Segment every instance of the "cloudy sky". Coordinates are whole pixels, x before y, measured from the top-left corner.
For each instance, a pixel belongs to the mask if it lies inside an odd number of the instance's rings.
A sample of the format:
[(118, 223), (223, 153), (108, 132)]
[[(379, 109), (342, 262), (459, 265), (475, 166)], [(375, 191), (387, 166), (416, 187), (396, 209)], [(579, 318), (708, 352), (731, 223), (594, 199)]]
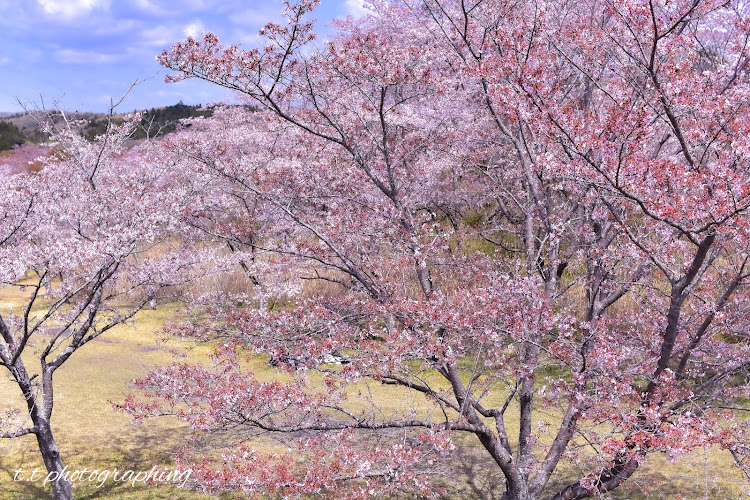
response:
[[(21, 109), (16, 100), (38, 105), (42, 99), (48, 107), (58, 100), (66, 110), (108, 111), (111, 98), (118, 100), (135, 80), (147, 80), (133, 90), (119, 110), (124, 111), (168, 105), (182, 101), (187, 104), (207, 103), (229, 98), (227, 91), (193, 80), (172, 84), (163, 83), (166, 70), (155, 62), (155, 56), (176, 41), (208, 31), (216, 33), (222, 40), (250, 48), (256, 43), (258, 31), (268, 20), (280, 20), (281, 0), (0, 0), (0, 111), (17, 111)], [(323, 33), (332, 18), (360, 12), (360, 0), (323, 0), (315, 16), (319, 19), (318, 31)]]

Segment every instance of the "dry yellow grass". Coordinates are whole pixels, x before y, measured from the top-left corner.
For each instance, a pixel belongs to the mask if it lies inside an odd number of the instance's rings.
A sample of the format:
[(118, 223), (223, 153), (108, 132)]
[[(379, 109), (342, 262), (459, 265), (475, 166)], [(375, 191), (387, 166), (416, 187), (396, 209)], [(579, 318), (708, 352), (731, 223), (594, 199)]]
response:
[[(184, 441), (188, 431), (183, 424), (172, 418), (155, 419), (144, 425), (132, 425), (127, 415), (113, 411), (113, 402), (120, 402), (129, 389), (128, 385), (131, 380), (144, 374), (149, 368), (170, 362), (174, 356), (168, 349), (155, 345), (155, 333), (174, 313), (174, 307), (166, 306), (156, 311), (142, 311), (133, 324), (119, 328), (107, 336), (87, 345), (74, 354), (55, 376), (55, 405), (52, 424), (64, 460), (71, 470), (87, 468), (91, 469), (150, 470), (154, 465), (170, 468), (173, 464), (171, 458)], [(34, 437), (25, 435), (22, 439), (0, 440), (0, 499), (49, 498), (49, 492), (43, 490), (40, 482), (13, 482), (13, 475), (20, 466), (27, 470), (43, 467)], [(73, 490), (77, 498), (181, 498), (188, 499), (209, 498), (203, 495), (169, 486), (146, 487), (110, 481), (100, 488), (93, 484), (77, 484)], [(23, 401), (17, 388), (4, 373), (0, 379), (0, 412), (10, 408), (22, 408)], [(20, 311), (20, 292), (12, 289), (3, 291), (0, 307), (5, 313), (12, 304), (15, 311)], [(30, 358), (27, 363), (30, 369), (34, 366)], [(198, 351), (191, 356), (205, 356)]]

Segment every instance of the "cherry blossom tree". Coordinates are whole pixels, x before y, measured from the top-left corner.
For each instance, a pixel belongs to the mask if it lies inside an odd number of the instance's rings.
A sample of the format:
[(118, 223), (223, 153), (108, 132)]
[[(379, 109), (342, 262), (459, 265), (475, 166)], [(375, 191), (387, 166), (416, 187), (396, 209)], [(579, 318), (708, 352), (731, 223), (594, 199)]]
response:
[[(312, 23), (305, 17), (317, 2), (308, 0), (286, 7), (287, 25), (268, 24), (262, 49), (222, 46), (214, 35), (179, 42), (159, 59), (176, 72), (169, 80), (197, 77), (234, 90), (261, 111), (247, 114), (237, 107), (200, 121), (165, 146), (204, 189), (188, 213), (191, 225), (225, 241), (257, 287), (254, 299), (207, 305), (212, 321), (178, 328), (179, 334), (219, 341), (213, 366), (177, 364), (154, 371), (137, 384), (145, 391), (123, 405), (138, 418), (177, 413), (201, 433), (221, 433), (237, 438), (218, 463), (185, 452), (206, 489), (279, 490), (289, 498), (310, 494), (357, 498), (409, 490), (428, 497), (435, 460), (452, 452), (459, 434), (473, 436), (503, 477), (505, 499), (581, 499), (605, 494), (626, 482), (652, 453), (662, 453), (672, 460), (710, 444), (729, 451), (747, 475), (747, 409), (750, 342), (747, 331), (750, 136), (748, 128), (750, 11), (744, 1), (433, 1), (373, 2), (370, 16), (337, 22), (337, 35), (316, 49)], [(288, 373), (271, 382), (249, 370), (260, 352)], [(583, 472), (567, 484), (551, 481), (554, 471), (572, 464)], [(252, 446), (258, 434), (280, 439), (284, 448), (260, 451)]]
[(81, 348), (116, 326), (128, 321), (163, 288), (184, 281), (194, 255), (177, 245), (165, 245), (165, 239), (178, 228), (171, 213), (179, 213), (181, 193), (148, 142), (134, 149), (126, 149), (125, 144), (137, 122), (136, 118), (119, 125), (111, 124), (106, 133), (91, 142), (83, 140), (73, 119), (57, 122), (52, 136), (57, 145), (54, 153), (40, 159), (42, 167), (39, 171), (2, 176), (0, 196), (0, 280), (4, 286), (15, 289), (22, 303), (20, 309), (6, 308), (0, 313), (0, 367), (17, 388), (26, 405), (0, 415), (0, 438), (11, 439), (26, 435), (35, 436), (56, 499), (73, 499), (70, 483), (62, 473), (65, 465), (50, 422), (54, 407), (55, 373)]

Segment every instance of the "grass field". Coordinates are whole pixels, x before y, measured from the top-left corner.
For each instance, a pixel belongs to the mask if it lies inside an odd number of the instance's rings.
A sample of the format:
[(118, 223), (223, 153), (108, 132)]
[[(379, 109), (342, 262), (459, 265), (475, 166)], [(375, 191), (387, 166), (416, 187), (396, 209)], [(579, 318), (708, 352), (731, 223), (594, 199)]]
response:
[[(172, 417), (152, 419), (134, 426), (127, 415), (113, 411), (113, 403), (119, 402), (128, 391), (131, 380), (144, 374), (149, 368), (172, 361), (175, 356), (172, 347), (156, 344), (156, 333), (162, 325), (177, 314), (175, 306), (165, 305), (154, 311), (141, 311), (132, 324), (121, 327), (80, 350), (57, 372), (53, 427), (63, 458), (70, 469), (149, 470), (154, 466), (172, 467), (171, 458), (189, 436), (185, 426)], [(728, 499), (750, 498), (728, 455), (717, 450), (705, 450), (673, 464), (653, 455), (625, 486), (613, 493), (615, 499), (652, 499), (695, 498)], [(473, 438), (459, 440), (459, 448), (446, 465), (461, 485), (460, 490), (451, 492), (448, 498), (500, 498), (501, 484), (499, 472), (477, 446)], [(13, 481), (13, 474), (21, 467), (28, 471), (42, 466), (34, 438), (27, 436), (19, 439), (0, 441), (0, 500), (50, 498), (50, 493), (42, 488), (41, 482)], [(213, 498), (198, 492), (167, 485), (149, 486), (109, 481), (99, 488), (95, 483), (79, 483), (73, 488), (77, 499), (194, 499)], [(0, 377), (0, 416), (9, 408), (23, 408), (17, 388), (7, 380), (7, 373)], [(412, 401), (410, 395), (391, 391), (373, 384), (374, 397), (387, 408), (394, 410)], [(21, 298), (13, 289), (0, 295), (0, 308), (4, 313), (11, 304), (18, 311)], [(561, 486), (580, 474), (569, 467), (561, 467), (553, 479), (553, 486)], [(260, 359), (256, 368), (264, 376), (272, 376), (272, 370)], [(192, 349), (187, 356), (192, 359), (205, 358), (206, 349)], [(555, 420), (555, 415), (549, 415), (548, 420)]]
[[(172, 312), (168, 307), (157, 311), (143, 311), (132, 326), (121, 328), (106, 337), (81, 348), (56, 374), (55, 405), (52, 424), (64, 460), (71, 470), (87, 468), (92, 469), (149, 470), (155, 465), (166, 467), (172, 466), (170, 456), (179, 449), (186, 436), (186, 428), (174, 419), (166, 418), (153, 420), (144, 425), (131, 425), (129, 416), (113, 411), (113, 402), (119, 402), (128, 391), (128, 381), (145, 373), (148, 368), (171, 361), (174, 357), (168, 349), (156, 347), (153, 333)], [(39, 482), (13, 482), (13, 474), (20, 467), (29, 470), (42, 466), (35, 439), (30, 435), (19, 439), (0, 441), (0, 499), (47, 498)], [(201, 495), (167, 486), (147, 487), (109, 481), (99, 489), (94, 484), (79, 484), (74, 491), (78, 498), (207, 498)], [(23, 408), (18, 389), (7, 380), (4, 373), (0, 383), (0, 413), (9, 408)]]

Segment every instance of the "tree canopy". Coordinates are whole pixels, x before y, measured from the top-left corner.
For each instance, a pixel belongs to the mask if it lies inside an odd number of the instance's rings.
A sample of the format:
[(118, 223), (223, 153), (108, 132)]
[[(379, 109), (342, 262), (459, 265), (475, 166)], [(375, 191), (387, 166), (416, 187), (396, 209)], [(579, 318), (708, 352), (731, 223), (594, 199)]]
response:
[[(279, 490), (292, 498), (310, 493), (357, 498), (407, 489), (429, 497), (433, 464), (454, 449), (457, 434), (472, 436), (504, 478), (504, 499), (577, 499), (606, 494), (626, 482), (653, 453), (674, 459), (711, 444), (725, 449), (747, 474), (750, 346), (747, 328), (750, 188), (748, 6), (740, 1), (457, 2), (437, 0), (377, 2), (369, 16), (336, 22), (337, 35), (317, 48), (309, 15), (315, 0), (287, 5), (285, 22), (263, 28), (264, 46), (248, 50), (220, 43), (215, 34), (179, 42), (159, 59), (176, 72), (167, 79), (200, 78), (233, 90), (262, 110), (254, 121), (235, 109), (169, 140), (175, 163), (191, 171), (204, 193), (193, 204), (190, 224), (226, 241), (256, 284), (253, 305), (236, 310), (207, 302), (213, 322), (182, 327), (182, 335), (221, 339), (214, 367), (179, 363), (156, 371), (138, 382), (145, 392), (125, 405), (137, 417), (178, 413), (200, 433), (236, 430), (240, 436), (271, 434), (290, 451), (262, 453), (240, 438), (218, 467), (189, 456), (207, 489)], [(265, 382), (245, 367), (258, 352), (289, 370), (289, 378)], [(556, 487), (550, 480), (562, 464), (573, 464), (579, 475)], [(389, 390), (404, 403), (393, 408), (373, 394)]]

